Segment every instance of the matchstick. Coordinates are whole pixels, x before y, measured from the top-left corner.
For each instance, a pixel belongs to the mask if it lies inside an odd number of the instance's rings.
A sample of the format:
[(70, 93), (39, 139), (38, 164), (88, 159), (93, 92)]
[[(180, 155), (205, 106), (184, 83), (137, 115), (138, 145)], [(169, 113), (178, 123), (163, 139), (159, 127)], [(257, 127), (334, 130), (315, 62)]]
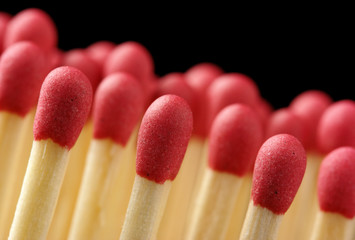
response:
[(316, 219), (311, 240), (331, 240), (335, 239), (340, 240), (352, 240), (352, 228), (354, 224), (355, 208), (355, 193), (354, 189), (355, 183), (355, 148), (351, 147), (340, 147), (327, 154), (320, 167), (317, 188), (319, 205), (320, 207)]
[(148, 108), (143, 118), (139, 132), (137, 146), (136, 175), (129, 204), (120, 238), (122, 240), (154, 239), (158, 230), (159, 225), (164, 209), (172, 182), (175, 178), (180, 168), (192, 131), (192, 112), (185, 100), (175, 95), (165, 95), (155, 100)]
[(197, 199), (189, 230), (186, 239), (190, 240), (197, 239), (224, 239), (225, 237), (242, 180), (255, 158), (263, 139), (263, 133), (262, 124), (257, 114), (249, 107), (243, 104), (232, 104), (221, 110), (214, 120), (209, 137), (209, 157), (208, 166), (205, 171), (200, 192)]
[(13, 213), (8, 205), (14, 200), (11, 191), (16, 189), (14, 185), (17, 178), (21, 178), (19, 169), (24, 163), (18, 155), (19, 152), (24, 150), (20, 149), (23, 135), (28, 121), (31, 121), (31, 113), (36, 105), (40, 90), (45, 74), (46, 66), (45, 57), (41, 49), (33, 43), (26, 41), (22, 41), (14, 44), (7, 48), (1, 56), (0, 67), (0, 197), (0, 237), (7, 237), (10, 226), (6, 223)]
[[(96, 232), (107, 230), (108, 223), (115, 221), (104, 212), (109, 211), (112, 206), (107, 205), (107, 200), (113, 196), (112, 192), (121, 190), (116, 188), (114, 179), (117, 178), (117, 172), (121, 166), (123, 151), (132, 133), (140, 118), (143, 111), (144, 104), (141, 87), (135, 78), (129, 74), (116, 72), (104, 78), (96, 93), (93, 108), (93, 139), (90, 146), (86, 162), (78, 198), (68, 239), (100, 239)], [(112, 236), (116, 235), (113, 231)]]
[(306, 153), (300, 141), (294, 136), (287, 134), (278, 134), (268, 139), (261, 147), (256, 158), (254, 170), (251, 199), (241, 233), (239, 240), (275, 240), (277, 237), (279, 226), (283, 216), (290, 206), (302, 181), (306, 166)]
[(67, 164), (67, 157), (70, 149), (74, 145), (81, 130), (89, 114), (93, 94), (91, 85), (87, 77), (80, 71), (72, 67), (60, 67), (53, 70), (48, 74), (43, 83), (40, 94), (33, 128), (34, 138), (31, 154), (18, 203), (8, 239), (45, 239), (48, 231), (58, 197), (61, 185), (65, 172)]
[(281, 225), (280, 233), (278, 239), (282, 240), (286, 238), (290, 240), (305, 239), (309, 239), (312, 230), (317, 208), (315, 197), (318, 172), (323, 155), (319, 152), (316, 141), (317, 130), (320, 118), (329, 105), (332, 103), (332, 98), (324, 92), (317, 90), (308, 90), (295, 97), (291, 102), (288, 109), (298, 116), (303, 122), (304, 131), (305, 135), (302, 142), (306, 150), (307, 158), (307, 166), (303, 180), (294, 201), (289, 210), (285, 215), (285, 219)]

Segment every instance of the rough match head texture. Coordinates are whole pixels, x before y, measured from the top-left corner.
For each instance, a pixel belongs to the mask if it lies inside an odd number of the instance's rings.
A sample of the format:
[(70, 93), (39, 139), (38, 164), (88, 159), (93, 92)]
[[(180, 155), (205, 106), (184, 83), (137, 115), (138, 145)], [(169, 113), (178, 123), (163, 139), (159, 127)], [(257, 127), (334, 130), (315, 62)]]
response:
[(209, 129), (216, 115), (225, 107), (231, 104), (236, 103), (242, 103), (254, 107), (257, 105), (259, 98), (259, 90), (256, 84), (252, 79), (245, 75), (240, 73), (227, 73), (222, 75), (213, 81), (208, 90), (208, 107), (209, 109), (208, 126)]
[(203, 139), (208, 136), (207, 117), (208, 119), (208, 107), (206, 106), (207, 102), (207, 90), (211, 83), (218, 77), (223, 74), (223, 70), (218, 66), (214, 64), (210, 63), (200, 63), (193, 66), (185, 72), (185, 80), (194, 92), (195, 97), (196, 101), (196, 106), (193, 110), (193, 114), (194, 124), (193, 134)]
[(254, 204), (268, 209), (274, 213), (282, 215), (288, 210), (297, 192), (303, 178), (306, 166), (306, 155), (305, 150), (297, 138), (288, 134), (279, 134), (268, 139), (261, 147), (256, 158), (254, 170), (252, 190), (252, 199)]
[(6, 49), (3, 53), (0, 60), (0, 111), (8, 111), (23, 117), (36, 105), (42, 83), (44, 79), (47, 67), (44, 55), (41, 49), (31, 42), (23, 41), (14, 44)]
[(209, 166), (212, 170), (229, 173), (241, 177), (245, 175), (254, 161), (257, 153), (262, 143), (263, 137), (263, 131), (261, 122), (257, 114), (248, 106), (241, 104), (234, 104), (226, 107), (218, 114), (214, 121), (210, 132), (209, 141)]
[(16, 42), (21, 41), (27, 40), (33, 42), (46, 51), (50, 50), (57, 46), (58, 38), (57, 34), (57, 30), (55, 24), (49, 15), (45, 12), (40, 9), (34, 8), (28, 8), (16, 14), (11, 20), (8, 25), (4, 41), (4, 46), (7, 47)]
[(338, 213), (349, 219), (354, 218), (355, 214), (355, 149), (352, 147), (340, 147), (329, 153), (324, 159), (320, 167), (318, 179), (318, 197), (321, 210), (325, 212), (329, 212)]
[(355, 147), (355, 130), (354, 126), (355, 120), (355, 101), (351, 100), (342, 100), (333, 103), (325, 110), (319, 122), (317, 133), (317, 143), (318, 149), (321, 153), (326, 154), (339, 147), (344, 146), (350, 146)]
[(190, 107), (184, 99), (175, 95), (164, 95), (155, 100), (148, 108), (144, 116), (139, 130), (137, 146), (136, 173), (140, 176), (160, 184), (162, 184), (167, 180), (174, 180), (179, 170), (186, 151), (191, 134), (193, 125), (192, 113)]
[(299, 142), (300, 141), (303, 145), (305, 141), (306, 131), (305, 125), (301, 118), (288, 108), (282, 108), (273, 112), (269, 118), (266, 128), (266, 138), (268, 138), (277, 134), (279, 134), (286, 133), (294, 136), (298, 138)]
[(332, 100), (330, 96), (324, 92), (319, 90), (309, 90), (302, 93), (292, 100), (289, 107), (291, 111), (292, 111), (304, 122), (304, 126), (306, 130), (305, 133), (306, 135), (303, 142), (304, 146), (306, 150), (317, 151), (316, 136), (317, 129), (319, 121), (323, 113), (332, 102)]
[(65, 66), (54, 69), (48, 74), (43, 83), (41, 90), (33, 129), (35, 141), (50, 139), (63, 147), (70, 149), (75, 143), (87, 119), (91, 107), (93, 92), (90, 82), (86, 76), (79, 70), (73, 67)]
[(141, 87), (135, 78), (131, 75), (127, 73), (114, 73), (104, 78), (97, 90), (95, 96), (93, 111), (94, 133), (94, 138), (99, 139), (109, 138), (118, 144), (125, 146), (134, 128), (137, 124), (143, 112), (144, 102), (142, 95), (142, 91)]

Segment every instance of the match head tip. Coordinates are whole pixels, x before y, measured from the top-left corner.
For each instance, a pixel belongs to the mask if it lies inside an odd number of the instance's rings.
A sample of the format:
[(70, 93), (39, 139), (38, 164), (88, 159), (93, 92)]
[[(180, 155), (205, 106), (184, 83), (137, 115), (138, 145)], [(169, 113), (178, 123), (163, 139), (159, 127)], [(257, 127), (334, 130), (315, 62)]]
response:
[(294, 98), (290, 104), (289, 109), (293, 112), (300, 118), (301, 118), (304, 124), (305, 130), (306, 128), (305, 134), (306, 134), (303, 142), (302, 142), (306, 150), (317, 151), (316, 136), (317, 129), (319, 121), (323, 113), (332, 102), (333, 101), (329, 95), (322, 91), (318, 90), (310, 90), (303, 92)]
[(87, 77), (79, 70), (73, 67), (63, 66), (55, 69), (50, 72), (45, 79), (42, 85), (36, 114), (34, 124), (34, 138), (36, 141), (48, 139), (49, 138), (58, 144), (69, 149), (74, 145), (86, 121), (90, 111), (92, 100), (93, 92), (91, 84)]
[(327, 155), (321, 163), (318, 179), (318, 198), (321, 210), (325, 212), (331, 212), (338, 213), (349, 219), (355, 218), (355, 193), (354, 189), (355, 183), (355, 149), (352, 147), (341, 147), (334, 150)]
[(44, 79), (47, 67), (44, 54), (42, 50), (38, 46), (31, 42), (27, 41), (21, 41), (12, 45), (5, 50), (1, 56), (0, 63), (0, 110), (8, 111), (16, 114), (20, 116), (24, 116), (36, 105), (42, 83)]
[(175, 95), (164, 95), (155, 100), (149, 107), (144, 115), (138, 135), (136, 169), (137, 174), (143, 177), (161, 184), (168, 180), (174, 180), (179, 170), (186, 151), (187, 146), (191, 135), (193, 122), (191, 109), (184, 99)]
[(217, 116), (212, 126), (209, 138), (209, 167), (216, 171), (225, 172), (241, 177), (247, 173), (251, 165), (254, 161), (258, 150), (262, 142), (263, 136), (263, 131), (262, 124), (257, 114), (249, 107), (243, 104), (233, 104), (224, 108)]
[(293, 200), (297, 192), (303, 178), (306, 166), (306, 153), (300, 141), (294, 136), (287, 134), (279, 134), (270, 138), (261, 146), (256, 159), (253, 178), (252, 197), (254, 205), (259, 205), (268, 209), (274, 213), (283, 215), (287, 211)]
[(11, 45), (16, 42), (26, 40), (31, 41), (35, 43), (41, 48), (46, 51), (50, 50), (56, 46), (58, 41), (56, 25), (48, 14), (42, 10), (37, 8), (28, 8), (17, 13), (11, 20), (8, 25), (4, 39), (4, 44), (5, 48)]
[(119, 144), (124, 146), (127, 142), (140, 118), (143, 110), (144, 100), (141, 87), (135, 78), (131, 74), (118, 72), (107, 76), (103, 79), (98, 88), (95, 95), (93, 110), (94, 134), (94, 138), (98, 139), (109, 138)]
[(344, 146), (350, 146), (355, 147), (355, 129), (353, 125), (355, 121), (355, 101), (351, 100), (342, 100), (333, 103), (325, 110), (320, 119), (317, 131), (317, 142), (318, 150), (322, 153), (326, 154), (339, 147)]

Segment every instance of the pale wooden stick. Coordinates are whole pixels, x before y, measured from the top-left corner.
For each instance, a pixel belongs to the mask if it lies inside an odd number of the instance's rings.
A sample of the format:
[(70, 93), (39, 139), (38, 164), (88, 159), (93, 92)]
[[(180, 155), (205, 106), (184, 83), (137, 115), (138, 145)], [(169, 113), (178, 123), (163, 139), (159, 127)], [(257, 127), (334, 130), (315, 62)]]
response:
[(72, 223), (69, 234), (68, 239), (94, 239), (93, 237), (95, 230), (100, 226), (101, 210), (105, 207), (102, 204), (104, 200), (110, 197), (110, 184), (112, 184), (111, 178), (112, 174), (111, 173), (116, 171), (119, 167), (122, 148), (123, 147), (108, 139), (101, 140), (93, 139), (90, 145), (80, 190), (73, 217)]
[(253, 173), (249, 172), (242, 179), (242, 183), (240, 191), (237, 197), (237, 200), (234, 205), (234, 208), (226, 236), (225, 240), (232, 240), (239, 239), (240, 234), (243, 224), (247, 211), (249, 202), (250, 200), (252, 181), (252, 174)]
[(317, 215), (312, 235), (311, 240), (351, 240), (352, 231), (352, 227), (355, 221), (355, 218), (349, 219), (339, 214), (327, 212), (319, 211)]
[(201, 165), (201, 158), (204, 142), (200, 137), (194, 136), (196, 137), (191, 137), (185, 156), (178, 174), (172, 184), (172, 186), (162, 220), (158, 232), (158, 239), (178, 240), (183, 239), (184, 229), (188, 214), (188, 210), (192, 197), (193, 189), (196, 182), (196, 174), (202, 166)]
[(58, 197), (60, 189), (64, 176), (68, 160), (68, 149), (61, 146), (48, 139), (49, 140), (34, 141), (23, 185), (10, 232), (9, 240), (26, 239), (34, 239), (38, 240), (45, 239), (48, 231)]
[(33, 109), (26, 116), (23, 120), (23, 128), (21, 132), (18, 140), (16, 150), (13, 151), (14, 156), (7, 171), (6, 183), (4, 187), (4, 195), (2, 195), (2, 204), (0, 207), (0, 239), (7, 239), (11, 225), (14, 215), (18, 198), (20, 194), (23, 180), (26, 172), (27, 165), (31, 150), (33, 139), (33, 131), (32, 131), (35, 112), (37, 110)]
[(53, 218), (48, 235), (48, 239), (54, 240), (58, 240), (67, 239), (72, 219), (74, 212), (76, 202), (80, 187), (82, 176), (83, 175), (86, 157), (90, 142), (92, 134), (92, 121), (88, 120), (84, 126), (80, 134), (76, 143), (70, 151), (68, 165), (66, 173), (63, 182), (55, 212)]
[(271, 211), (266, 208), (254, 205), (253, 201), (250, 201), (246, 217), (243, 226), (241, 233), (240, 240), (276, 240), (279, 228), (283, 215), (279, 215), (275, 214)]
[(228, 224), (232, 215), (232, 211), (238, 194), (241, 183), (241, 179), (235, 175), (219, 172), (206, 168), (205, 174), (202, 183), (201, 190), (197, 198), (196, 204), (191, 223), (186, 239), (190, 240), (197, 239), (213, 240), (218, 239), (224, 239), (225, 236), (228, 229)]
[(171, 186), (171, 181), (167, 180), (162, 184), (158, 184), (155, 182), (136, 175), (129, 204), (128, 207), (125, 220), (121, 234), (120, 240), (144, 240), (155, 239), (156, 235), (162, 216), (166, 203)]

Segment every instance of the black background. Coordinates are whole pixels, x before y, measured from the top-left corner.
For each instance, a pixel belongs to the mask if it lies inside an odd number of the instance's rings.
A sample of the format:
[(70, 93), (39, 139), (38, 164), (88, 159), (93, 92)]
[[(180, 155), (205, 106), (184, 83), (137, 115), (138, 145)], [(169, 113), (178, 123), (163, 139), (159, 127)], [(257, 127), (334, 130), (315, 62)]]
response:
[(14, 15), (27, 7), (37, 7), (47, 12), (52, 18), (57, 26), (59, 37), (59, 48), (66, 50), (74, 48), (83, 48), (97, 41), (108, 40), (117, 43), (132, 40), (142, 43), (151, 53), (154, 59), (156, 74), (162, 75), (172, 72), (183, 72), (195, 64), (202, 62), (211, 62), (218, 65), (227, 72), (242, 72), (253, 78), (259, 87), (262, 95), (276, 108), (286, 107), (295, 96), (306, 90), (313, 89), (323, 90), (335, 100), (346, 99), (354, 99), (354, 55), (353, 18), (346, 11), (347, 7), (343, 5), (340, 9), (333, 6), (311, 6), (254, 6), (250, 8), (238, 6), (218, 5), (205, 3), (192, 8), (191, 4), (151, 5), (143, 5), (138, 2), (127, 3), (117, 2), (108, 3), (96, 2), (73, 6), (73, 2), (60, 1), (47, 4), (39, 4), (1, 3), (0, 10)]

